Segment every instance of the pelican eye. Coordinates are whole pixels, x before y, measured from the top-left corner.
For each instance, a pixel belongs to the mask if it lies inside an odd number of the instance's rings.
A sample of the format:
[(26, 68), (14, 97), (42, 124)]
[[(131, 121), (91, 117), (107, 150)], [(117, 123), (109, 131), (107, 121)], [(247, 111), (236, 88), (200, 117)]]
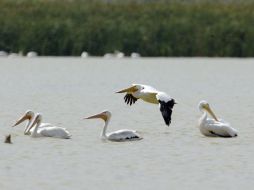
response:
[(202, 107), (204, 108), (208, 107), (208, 104), (203, 104)]

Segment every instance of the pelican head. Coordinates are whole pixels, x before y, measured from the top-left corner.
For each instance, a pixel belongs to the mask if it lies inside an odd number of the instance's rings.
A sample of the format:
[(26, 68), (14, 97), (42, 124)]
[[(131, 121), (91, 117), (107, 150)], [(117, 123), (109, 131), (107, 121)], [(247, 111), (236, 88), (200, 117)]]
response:
[(42, 120), (42, 115), (39, 113), (37, 113), (35, 117), (34, 123), (37, 122), (41, 122)]
[(201, 102), (200, 100), (199, 107), (200, 112), (201, 111), (205, 110), (206, 111), (207, 111), (217, 122), (218, 120), (214, 113), (211, 109), (210, 106), (207, 101), (203, 100)]
[(143, 85), (137, 84), (132, 84), (132, 86), (122, 90), (115, 92), (118, 93), (126, 93), (124, 92), (129, 93), (133, 93), (141, 90), (144, 89)]
[(37, 113), (34, 120), (33, 121), (33, 122), (30, 126), (27, 131), (29, 132), (34, 126), (36, 123), (41, 123), (42, 119), (42, 115), (39, 113)]
[(34, 116), (34, 112), (30, 110), (27, 110), (23, 116), (16, 121), (16, 123), (11, 127), (14, 127), (18, 125), (24, 121), (27, 120), (31, 121), (31, 120)]
[(172, 109), (174, 105), (179, 103), (177, 102), (176, 101), (176, 100), (172, 98), (172, 100), (170, 102), (172, 107)]
[(111, 112), (106, 110), (98, 114), (93, 115), (89, 117), (84, 118), (87, 119), (92, 119), (99, 118), (104, 120), (105, 122), (109, 120), (111, 116)]

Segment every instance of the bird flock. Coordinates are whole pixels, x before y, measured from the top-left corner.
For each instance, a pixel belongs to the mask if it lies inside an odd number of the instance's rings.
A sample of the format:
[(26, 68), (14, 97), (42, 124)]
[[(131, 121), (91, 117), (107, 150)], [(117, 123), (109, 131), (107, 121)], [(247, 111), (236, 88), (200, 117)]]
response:
[[(174, 99), (164, 92), (156, 90), (156, 89), (150, 86), (141, 84), (133, 84), (129, 87), (118, 91), (115, 93), (125, 93), (124, 100), (127, 105), (132, 105), (140, 99), (146, 102), (159, 105), (159, 109), (166, 125), (169, 126), (171, 122), (171, 118), (174, 105), (178, 103)], [(71, 138), (71, 135), (67, 129), (48, 123), (42, 123), (42, 116), (39, 112), (35, 114), (32, 110), (27, 110), (24, 115), (19, 118), (13, 126), (14, 127), (26, 121), (27, 121), (24, 132), (24, 135), (28, 135), (33, 138), (42, 137), (51, 137), (58, 138), (67, 139)], [(198, 121), (199, 130), (204, 136), (215, 137), (236, 137), (238, 133), (237, 130), (231, 127), (230, 124), (221, 119), (218, 118), (212, 110), (210, 106), (207, 101), (201, 100), (198, 107), (202, 114)], [(110, 121), (112, 113), (106, 110), (102, 112), (85, 118), (83, 119), (102, 119), (105, 123), (100, 137), (104, 140), (115, 141), (120, 142), (125, 141), (129, 141), (140, 140), (144, 138), (135, 130), (125, 129), (118, 130), (113, 132), (107, 132), (107, 128)], [(11, 143), (11, 137), (9, 134), (5, 139), (5, 143)], [(207, 117), (209, 113), (211, 117)]]

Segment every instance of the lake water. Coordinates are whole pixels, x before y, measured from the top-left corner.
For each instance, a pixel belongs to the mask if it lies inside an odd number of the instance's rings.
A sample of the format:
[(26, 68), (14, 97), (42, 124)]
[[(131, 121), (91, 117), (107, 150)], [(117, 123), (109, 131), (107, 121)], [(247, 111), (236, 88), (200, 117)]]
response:
[[(233, 190), (244, 189), (253, 189), (254, 181), (254, 92), (253, 88), (254, 76), (254, 59), (165, 58), (115, 59), (91, 58), (86, 59), (76, 58), (65, 58), (43, 57), (41, 58), (0, 58), (0, 111), (0, 135), (2, 143), (6, 134), (12, 134), (13, 144), (0, 143), (0, 189), (6, 190), (23, 189), (63, 190), (100, 189), (108, 190), (119, 189), (123, 190), (158, 189), (162, 190), (185, 189), (203, 190), (208, 189), (229, 189)], [(157, 105), (149, 104), (139, 101), (130, 107), (123, 102), (123, 94), (113, 93), (134, 83), (149, 84), (175, 98), (178, 103), (174, 108), (170, 128), (165, 125)], [(43, 122), (49, 122), (67, 128), (72, 135), (72, 139), (68, 140), (49, 138), (33, 138), (23, 135), (24, 124), (14, 128), (10, 127), (28, 109), (38, 112), (43, 113)], [(209, 138), (201, 135), (197, 126), (197, 121), (201, 114), (197, 108), (198, 102), (203, 99), (207, 100), (217, 115), (229, 122), (239, 131), (239, 136), (235, 138)], [(87, 116), (98, 113), (106, 108), (113, 113), (108, 131), (120, 129), (136, 129), (143, 135), (144, 139), (140, 141), (119, 143), (101, 141), (100, 136), (103, 124), (102, 120), (82, 120)]]

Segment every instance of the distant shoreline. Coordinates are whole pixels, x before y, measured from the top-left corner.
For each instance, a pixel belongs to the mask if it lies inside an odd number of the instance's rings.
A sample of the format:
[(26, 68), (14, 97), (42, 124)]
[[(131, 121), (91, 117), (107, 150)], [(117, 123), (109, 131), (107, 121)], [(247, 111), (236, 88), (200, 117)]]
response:
[[(253, 12), (254, 8), (254, 2), (248, 1), (232, 1), (216, 2), (208, 1), (203, 2), (197, 1), (189, 2), (163, 1), (144, 3), (129, 1), (123, 3), (112, 1), (99, 1), (65, 0), (61, 1), (39, 0), (26, 0), (18, 1), (0, 0), (0, 22), (0, 51), (4, 51), (8, 53), (18, 53), (25, 55), (31, 51), (35, 51), (41, 56), (80, 56), (84, 51), (93, 56), (103, 56), (108, 53), (123, 52), (125, 56), (129, 56), (133, 53), (137, 53), (145, 57), (254, 57), (254, 33), (253, 24), (254, 16)], [(143, 0), (138, 2), (148, 2)]]

